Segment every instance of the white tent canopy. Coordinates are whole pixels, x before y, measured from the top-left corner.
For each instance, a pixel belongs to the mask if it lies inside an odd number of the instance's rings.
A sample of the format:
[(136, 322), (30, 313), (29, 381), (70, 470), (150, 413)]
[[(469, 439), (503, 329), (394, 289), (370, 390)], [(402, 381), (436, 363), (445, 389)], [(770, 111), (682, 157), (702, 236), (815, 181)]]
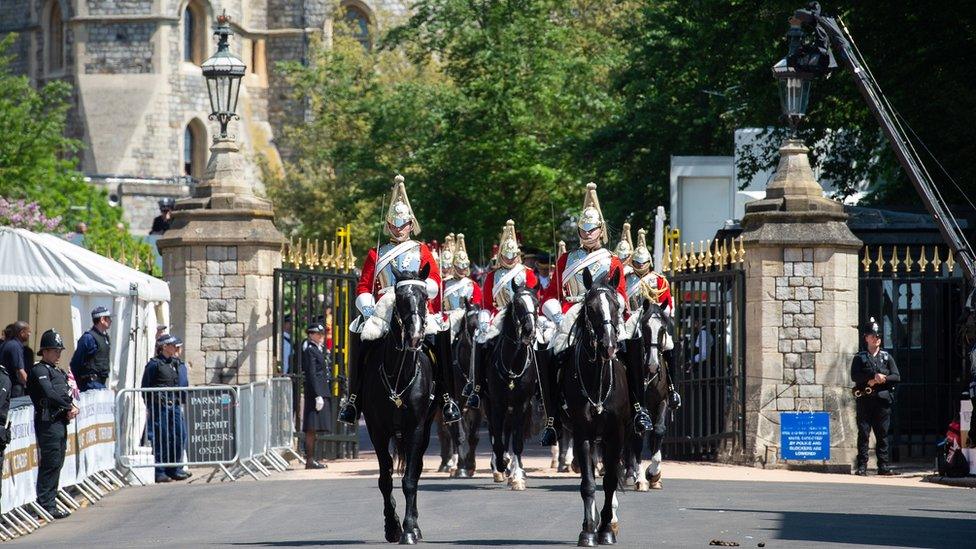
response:
[[(164, 282), (52, 235), (35, 233), (22, 229), (0, 227), (0, 299), (7, 296), (6, 304), (25, 296), (29, 296), (35, 342), (43, 331), (51, 327), (65, 330), (70, 327), (71, 334), (65, 334), (65, 343), (72, 351), (75, 342), (90, 325), (90, 310), (99, 305), (108, 307), (113, 313), (114, 321), (110, 335), (112, 343), (112, 371), (109, 383), (115, 389), (138, 386), (143, 366), (154, 351), (155, 328), (158, 322), (167, 322), (170, 294), (168, 285)], [(4, 323), (11, 322), (18, 313), (10, 307), (0, 307)], [(62, 359), (66, 362), (71, 359), (69, 354)]]

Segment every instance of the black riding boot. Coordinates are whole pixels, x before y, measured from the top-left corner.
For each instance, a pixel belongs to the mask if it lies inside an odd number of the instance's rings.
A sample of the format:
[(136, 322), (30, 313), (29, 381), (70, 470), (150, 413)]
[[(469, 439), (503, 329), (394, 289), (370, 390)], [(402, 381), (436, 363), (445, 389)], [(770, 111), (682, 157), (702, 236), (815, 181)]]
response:
[(542, 394), (545, 411), (547, 415), (546, 422), (540, 438), (540, 444), (544, 446), (555, 446), (560, 438), (561, 426), (560, 415), (557, 410), (560, 404), (558, 381), (560, 370), (568, 355), (567, 350), (555, 355), (549, 352), (548, 360), (539, 360), (540, 378), (542, 385)]
[(470, 386), (470, 390), (467, 395), (461, 394), (467, 398), (466, 407), (470, 409), (480, 409), (480, 394), (482, 387), (484, 374), (483, 370), (486, 357), (484, 355), (485, 350), (483, 345), (475, 344), (473, 351), (474, 355), (474, 371), (473, 376), (466, 385), (466, 389)]
[(453, 371), (450, 340), (451, 336), (450, 330), (445, 330), (433, 335), (434, 349), (437, 363), (436, 368), (439, 375), (437, 394), (440, 394), (443, 401), (443, 421), (448, 424), (460, 421), (461, 417), (461, 411), (451, 394), (454, 388), (453, 379)]
[[(634, 412), (633, 421), (634, 429), (637, 435), (641, 436), (649, 429), (653, 428), (653, 423), (650, 416), (643, 404), (644, 386), (643, 366), (641, 362), (640, 350), (634, 341), (630, 345), (624, 344), (622, 348), (624, 352), (624, 362), (626, 367), (628, 387), (631, 406)], [(627, 352), (628, 347), (631, 352)]]
[(357, 425), (359, 414), (356, 403), (362, 387), (362, 364), (365, 354), (360, 334), (349, 331), (349, 360), (347, 377), (348, 391), (348, 396), (343, 403), (337, 417), (339, 422), (349, 425)]

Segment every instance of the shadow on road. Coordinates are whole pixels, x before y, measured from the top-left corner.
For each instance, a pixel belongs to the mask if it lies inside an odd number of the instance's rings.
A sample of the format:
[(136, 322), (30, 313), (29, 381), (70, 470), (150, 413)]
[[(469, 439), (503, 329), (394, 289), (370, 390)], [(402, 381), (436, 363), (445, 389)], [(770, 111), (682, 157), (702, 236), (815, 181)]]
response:
[(876, 545), (910, 547), (959, 547), (972, 546), (972, 534), (976, 529), (976, 522), (966, 519), (893, 515), (783, 511), (752, 509), (689, 508), (693, 511), (763, 514), (777, 515), (780, 519), (780, 527), (768, 529), (778, 532), (777, 539), (785, 540), (818, 542), (834, 544)]
[[(466, 546), (533, 546), (566, 545), (566, 541), (544, 540), (482, 539), (471, 539), (469, 540), (431, 541), (424, 540), (424, 543), (439, 545)], [(360, 540), (340, 540), (324, 539), (319, 540), (270, 541), (260, 542), (233, 543), (229, 545), (240, 546), (269, 547), (294, 547), (317, 546), (350, 545), (360, 545), (375, 544), (379, 542)]]

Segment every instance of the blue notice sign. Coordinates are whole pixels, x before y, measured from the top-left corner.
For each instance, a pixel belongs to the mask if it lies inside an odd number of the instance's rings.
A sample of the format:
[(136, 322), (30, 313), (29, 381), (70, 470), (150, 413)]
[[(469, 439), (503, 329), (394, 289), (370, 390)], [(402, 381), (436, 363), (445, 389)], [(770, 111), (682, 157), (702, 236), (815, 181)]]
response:
[(829, 412), (817, 411), (819, 412), (781, 412), (781, 454), (783, 460), (830, 460), (830, 437)]

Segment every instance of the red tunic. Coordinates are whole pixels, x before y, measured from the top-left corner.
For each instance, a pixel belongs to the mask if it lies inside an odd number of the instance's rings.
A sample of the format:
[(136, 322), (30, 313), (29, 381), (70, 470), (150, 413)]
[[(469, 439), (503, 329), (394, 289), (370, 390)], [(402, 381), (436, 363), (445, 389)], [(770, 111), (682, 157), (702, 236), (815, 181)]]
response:
[[(563, 274), (566, 268), (567, 254), (565, 253), (558, 258), (554, 272), (550, 283), (543, 293), (542, 304), (551, 299), (557, 299), (560, 303), (564, 314), (573, 305), (566, 300), (566, 296), (563, 290)], [(616, 256), (611, 253), (610, 275), (615, 270), (619, 272), (619, 281), (616, 288), (621, 297), (627, 302), (626, 281), (622, 264)]]
[[(371, 293), (375, 299), (379, 299), (380, 284), (375, 275), (375, 268), (377, 260), (377, 252), (375, 247), (370, 249), (364, 261), (356, 292), (357, 296), (366, 293)], [(436, 259), (426, 244), (420, 243), (421, 269), (425, 264), (430, 266), (430, 271), (428, 278), (436, 283), (440, 289), (440, 273)], [(428, 301), (428, 309), (432, 312), (440, 310), (440, 290), (438, 290), (438, 295)]]
[[(482, 307), (493, 314), (497, 313), (497, 309), (494, 302), (493, 293), (493, 289), (495, 270), (490, 271), (485, 281), (482, 303)], [(538, 280), (533, 270), (523, 265), (522, 266), (525, 272), (526, 287), (535, 288), (538, 284)]]

